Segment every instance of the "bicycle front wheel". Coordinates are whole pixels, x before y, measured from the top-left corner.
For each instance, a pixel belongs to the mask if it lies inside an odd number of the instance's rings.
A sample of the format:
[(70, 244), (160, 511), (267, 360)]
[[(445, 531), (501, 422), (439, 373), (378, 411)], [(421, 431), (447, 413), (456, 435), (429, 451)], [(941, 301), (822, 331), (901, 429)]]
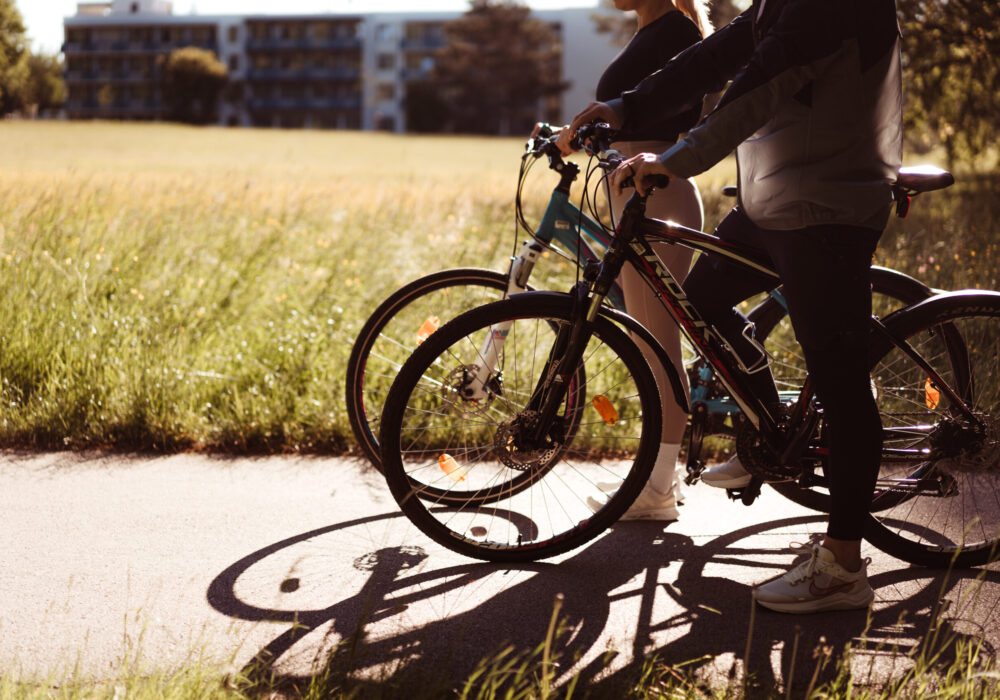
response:
[[(989, 292), (958, 292), (938, 296), (886, 320), (897, 346), (884, 339), (874, 347), (872, 376), (882, 417), (884, 438), (883, 456), (866, 539), (881, 550), (915, 564), (933, 566), (977, 566), (1000, 558), (1000, 387), (1000, 294)], [(926, 371), (904, 347), (916, 351), (937, 377)]]
[[(648, 479), (659, 442), (660, 406), (655, 380), (635, 341), (604, 316), (582, 329), (589, 335), (581, 363), (573, 372), (550, 372), (560, 352), (552, 352), (558, 331), (579, 325), (570, 295), (537, 291), (469, 311), (440, 329), (409, 358), (392, 386), (382, 418), (380, 437), (384, 473), (395, 499), (414, 524), (438, 543), (464, 555), (491, 561), (524, 561), (553, 556), (574, 549), (599, 535), (624, 513)], [(502, 349), (475, 399), (468, 399), (469, 378), (482, 359), (485, 340), (502, 338)], [(562, 381), (567, 385), (556, 416), (544, 421), (533, 398)]]
[(465, 311), (503, 298), (508, 284), (507, 274), (486, 269), (460, 268), (433, 273), (407, 284), (385, 299), (372, 314), (357, 335), (346, 367), (346, 405), (350, 426), (361, 451), (377, 468), (381, 469), (378, 440), (378, 422), (390, 387), (404, 361), (414, 349), (444, 323)]

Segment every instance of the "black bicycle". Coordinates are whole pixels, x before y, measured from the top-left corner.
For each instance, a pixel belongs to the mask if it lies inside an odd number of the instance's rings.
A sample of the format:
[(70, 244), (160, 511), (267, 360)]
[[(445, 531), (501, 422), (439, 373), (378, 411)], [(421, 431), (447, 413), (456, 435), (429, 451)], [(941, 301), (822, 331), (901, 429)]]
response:
[[(764, 482), (783, 482), (807, 489), (823, 483), (822, 470), (826, 457), (822, 413), (807, 377), (780, 409), (767, 408), (747, 387), (748, 368), (714, 329), (708, 326), (649, 246), (657, 239), (681, 245), (778, 277), (756, 251), (671, 223), (644, 218), (645, 195), (637, 192), (627, 206), (603, 261), (588, 266), (571, 293), (528, 292), (466, 312), (434, 333), (407, 359), (389, 393), (381, 423), (382, 464), (389, 487), (405, 514), (429, 537), (461, 554), (492, 561), (530, 560), (564, 553), (598, 536), (624, 513), (647, 481), (659, 442), (660, 400), (653, 376), (635, 340), (657, 347), (649, 332), (630, 317), (603, 304), (603, 298), (625, 264), (633, 265), (653, 288), (744, 417), (734, 426), (737, 454), (754, 479), (739, 496), (750, 504)], [(996, 559), (1000, 537), (1000, 503), (995, 481), (1000, 459), (1000, 295), (992, 291), (945, 292), (872, 322), (872, 385), (883, 420), (884, 454), (865, 536), (873, 545), (901, 559), (924, 565), (980, 565)], [(943, 170), (901, 171), (896, 188), (900, 209), (917, 193), (946, 187), (954, 180)], [(674, 399), (687, 405), (676, 370), (661, 350), (658, 357), (672, 379)], [(613, 170), (622, 158), (596, 147), (599, 167)]]
[[(351, 427), (362, 453), (381, 469), (377, 436), (381, 414), (390, 387), (405, 359), (439, 327), (462, 312), (532, 289), (529, 283), (546, 249), (566, 259), (575, 269), (597, 261), (612, 239), (612, 231), (601, 223), (598, 213), (570, 200), (571, 189), (581, 172), (577, 164), (562, 157), (551, 129), (543, 125), (537, 137), (528, 140), (521, 159), (515, 201), (519, 230), (528, 238), (518, 245), (507, 272), (476, 268), (458, 268), (434, 272), (406, 284), (379, 304), (356, 336), (346, 367), (346, 407)], [(733, 436), (739, 408), (715, 378), (710, 367), (691, 352), (686, 369), (691, 387), (691, 417), (688, 435), (688, 463), (694, 468), (700, 467), (704, 437), (711, 435)], [(805, 366), (787, 321), (787, 306), (778, 287), (748, 310), (748, 317), (755, 327), (755, 335), (769, 350), (781, 394), (791, 401), (801, 382)], [(932, 289), (902, 272), (882, 267), (872, 267), (873, 304), (878, 316), (932, 296)], [(559, 178), (538, 225), (529, 224), (522, 207), (522, 195), (534, 163), (544, 161)], [(825, 511), (829, 498), (821, 489), (782, 484), (775, 486), (785, 496), (806, 507)], [(466, 496), (461, 489), (423, 484), (426, 493), (454, 502)], [(605, 300), (611, 307), (624, 310), (623, 294), (613, 285)], [(593, 130), (586, 126), (582, 133), (588, 135)]]

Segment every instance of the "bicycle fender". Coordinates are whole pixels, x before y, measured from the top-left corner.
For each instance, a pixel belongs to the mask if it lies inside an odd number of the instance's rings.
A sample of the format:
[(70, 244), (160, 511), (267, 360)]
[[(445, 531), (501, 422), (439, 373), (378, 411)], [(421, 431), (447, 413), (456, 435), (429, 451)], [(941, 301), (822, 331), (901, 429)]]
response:
[(650, 331), (635, 319), (623, 312), (602, 306), (600, 315), (623, 326), (630, 332), (634, 334), (653, 350), (669, 378), (676, 402), (686, 413), (690, 413), (690, 408), (684, 386), (677, 369), (667, 353), (656, 340)]
[(896, 297), (910, 305), (914, 304), (944, 290), (931, 288), (919, 280), (899, 270), (874, 265), (870, 268), (873, 281), (876, 277), (880, 284), (875, 286), (891, 292)]

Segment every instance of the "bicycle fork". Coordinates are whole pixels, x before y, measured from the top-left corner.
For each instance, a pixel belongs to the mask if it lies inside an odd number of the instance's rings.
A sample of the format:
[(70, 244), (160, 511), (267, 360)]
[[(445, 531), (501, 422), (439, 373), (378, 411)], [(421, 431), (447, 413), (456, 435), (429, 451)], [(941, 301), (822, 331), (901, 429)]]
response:
[[(510, 320), (491, 326), (477, 356), (476, 362), (468, 368), (462, 388), (462, 397), (470, 401), (484, 400), (487, 396), (487, 384), (497, 370), (499, 359), (512, 324)], [(535, 264), (541, 255), (543, 247), (534, 241), (526, 241), (522, 245), (519, 255), (511, 259), (508, 274), (508, 281), (504, 299), (514, 294), (526, 291), (529, 279)]]

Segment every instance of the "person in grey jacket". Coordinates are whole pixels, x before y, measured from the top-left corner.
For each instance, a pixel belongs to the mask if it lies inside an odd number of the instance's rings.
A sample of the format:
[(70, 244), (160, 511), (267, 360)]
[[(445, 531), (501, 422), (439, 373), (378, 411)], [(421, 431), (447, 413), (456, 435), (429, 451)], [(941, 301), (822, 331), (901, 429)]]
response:
[[(900, 165), (902, 151), (901, 80), (898, 25), (894, 0), (754, 0), (752, 6), (728, 25), (684, 51), (620, 98), (591, 104), (573, 119), (570, 130), (599, 119), (617, 128), (633, 128), (644, 121), (689, 108), (702, 94), (729, 86), (717, 106), (673, 146), (661, 154), (643, 153), (627, 160), (611, 178), (616, 188), (631, 175), (640, 189), (654, 173), (682, 179), (702, 173), (736, 149), (739, 174), (739, 201), (715, 231), (722, 239), (756, 246), (768, 255), (780, 275), (793, 326), (823, 411), (830, 452), (826, 469), (832, 503), (826, 538), (810, 548), (810, 558), (784, 575), (755, 589), (757, 603), (778, 611), (799, 612), (866, 607), (874, 597), (859, 548), (880, 462), (881, 423), (868, 378), (868, 320), (871, 312), (870, 261), (891, 209), (890, 186)], [(684, 284), (685, 294), (751, 366), (761, 354), (742, 335), (747, 321), (733, 305), (774, 285), (766, 278), (704, 255), (697, 261)], [(705, 483), (728, 488), (746, 487), (752, 477), (737, 458), (703, 473)], [(759, 396), (776, 405), (779, 398), (768, 371), (749, 376)]]

